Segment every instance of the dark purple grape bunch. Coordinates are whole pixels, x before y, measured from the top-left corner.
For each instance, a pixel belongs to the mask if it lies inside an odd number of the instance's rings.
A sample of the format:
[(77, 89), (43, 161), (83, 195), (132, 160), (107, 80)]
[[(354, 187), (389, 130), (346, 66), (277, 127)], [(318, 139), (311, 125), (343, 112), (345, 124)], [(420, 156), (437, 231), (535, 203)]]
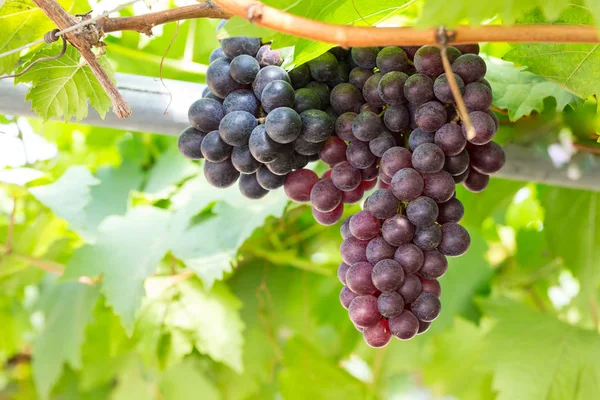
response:
[(226, 188), (239, 181), (239, 188), (242, 194), (251, 199), (260, 199), (269, 192), (282, 186), (292, 171), (302, 169), (310, 162), (319, 160), (319, 153), (325, 142), (334, 132), (334, 124), (337, 116), (329, 106), (330, 88), (348, 79), (349, 66), (347, 62), (349, 51), (334, 49), (289, 72), (282, 68), (283, 58), (280, 51), (271, 49), (270, 44), (262, 44), (258, 38), (248, 37), (233, 37), (221, 40), (220, 46), (211, 53), (209, 66), (206, 74), (207, 86), (202, 98), (192, 104), (188, 114), (191, 126), (181, 133), (179, 140), (179, 150), (185, 156), (193, 160), (204, 159), (204, 175), (209, 183), (218, 188)]

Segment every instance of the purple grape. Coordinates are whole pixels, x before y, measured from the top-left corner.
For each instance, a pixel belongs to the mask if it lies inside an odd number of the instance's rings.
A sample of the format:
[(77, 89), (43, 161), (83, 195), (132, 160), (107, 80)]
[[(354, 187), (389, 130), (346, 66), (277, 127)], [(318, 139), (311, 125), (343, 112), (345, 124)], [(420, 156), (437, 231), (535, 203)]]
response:
[(346, 112), (338, 117), (336, 120), (334, 129), (337, 136), (341, 138), (342, 140), (350, 142), (356, 140), (352, 132), (352, 124), (354, 120), (358, 114), (353, 112)]
[[(450, 88), (450, 85), (448, 81), (447, 75), (445, 73), (438, 76), (434, 82), (433, 88), (434, 94), (437, 99), (443, 103), (454, 103), (455, 101), (454, 96)], [(454, 74), (460, 93), (463, 94), (465, 90), (465, 85), (461, 77), (455, 74)]]
[(373, 269), (373, 265), (368, 262), (358, 262), (351, 265), (346, 274), (346, 284), (355, 294), (362, 295), (373, 294), (377, 292), (377, 290), (372, 281), (371, 276)]
[(404, 95), (404, 86), (409, 76), (402, 72), (394, 71), (385, 73), (381, 78), (378, 84), (378, 93), (381, 100), (390, 105), (398, 105), (406, 102), (406, 99)]
[(489, 175), (480, 173), (472, 168), (468, 168), (468, 174), (464, 182), (464, 185), (467, 190), (477, 193), (483, 191), (487, 186), (489, 182)]
[(213, 94), (221, 99), (225, 99), (227, 95), (234, 91), (247, 88), (249, 86), (238, 83), (231, 77), (230, 70), (230, 58), (219, 58), (211, 62), (206, 72), (206, 81), (208, 86)]
[(393, 135), (389, 132), (383, 131), (375, 138), (369, 142), (369, 148), (373, 154), (377, 157), (381, 157), (386, 151), (396, 145), (396, 141)]
[(422, 286), (421, 282), (417, 276), (413, 275), (406, 275), (404, 282), (397, 291), (403, 297), (405, 304), (411, 303), (419, 296), (422, 291)]
[[(300, 113), (301, 125), (301, 133), (300, 137), (305, 140), (312, 143), (321, 143), (331, 136), (334, 131), (334, 123), (324, 111), (318, 110), (308, 110)], [(268, 120), (269, 116), (267, 116), (267, 124)]]
[(314, 109), (321, 109), (321, 102), (319, 96), (312, 90), (308, 88), (301, 88), (294, 91), (294, 104), (293, 108), (297, 113), (301, 113), (307, 110)]
[(348, 309), (351, 303), (358, 295), (353, 292), (346, 286), (344, 286), (341, 291), (339, 296), (340, 300), (340, 302), (345, 309)]
[(432, 143), (424, 143), (419, 146), (413, 151), (411, 160), (413, 168), (422, 173), (435, 173), (441, 171), (444, 165), (445, 159), (443, 151), (436, 145)]
[(411, 243), (406, 243), (398, 246), (395, 252), (394, 256), (394, 260), (396, 261), (404, 268), (406, 275), (411, 275), (415, 273), (422, 267), (424, 260), (424, 255), (421, 249), (420, 249), (415, 245)]
[(424, 184), (423, 195), (432, 198), (437, 203), (441, 203), (449, 200), (455, 194), (455, 182), (449, 172), (443, 170), (439, 172), (431, 174), (426, 174), (423, 176)]
[(360, 91), (353, 85), (349, 83), (343, 83), (334, 87), (330, 95), (330, 104), (335, 112), (340, 115), (349, 112), (358, 113), (362, 104), (364, 103), (364, 99)]
[(248, 145), (234, 147), (231, 156), (231, 161), (235, 168), (240, 172), (244, 174), (251, 174), (257, 172), (259, 168), (263, 165), (252, 156), (249, 150)]
[(463, 54), (479, 54), (480, 49), (479, 44), (468, 44), (466, 45), (456, 45), (455, 47)]
[(256, 55), (256, 58), (262, 68), (270, 65), (280, 66), (283, 62), (283, 58), (281, 52), (278, 50), (272, 50), (270, 44), (266, 44), (261, 46)]
[(429, 77), (422, 74), (414, 74), (406, 80), (404, 88), (404, 96), (409, 102), (415, 105), (420, 105), (434, 99), (434, 81)]
[(427, 251), (434, 250), (440, 243), (442, 239), (442, 232), (440, 226), (436, 224), (434, 224), (424, 227), (417, 227), (415, 231), (413, 239), (413, 243), (425, 252)]
[(381, 315), (377, 308), (377, 297), (370, 295), (362, 295), (364, 296), (359, 296), (352, 300), (348, 308), (350, 320), (356, 325), (360, 327), (369, 327), (378, 323), (381, 318)]
[(332, 170), (331, 180), (337, 189), (344, 191), (350, 191), (356, 189), (360, 185), (361, 181), (361, 175), (360, 170), (353, 167), (348, 161), (343, 161), (343, 162), (336, 164)]
[(337, 164), (346, 160), (346, 152), (347, 146), (345, 142), (340, 138), (336, 136), (331, 136), (324, 142), (321, 149), (319, 153), (319, 158), (331, 167)]
[(230, 66), (230, 74), (233, 79), (237, 82), (241, 84), (248, 85), (252, 83), (260, 70), (260, 66), (258, 61), (252, 56), (245, 54), (241, 54), (232, 59)]
[(341, 225), (340, 230), (341, 235), (343, 239), (346, 239), (352, 236), (351, 232), (350, 232), (349, 228), (350, 218), (352, 217), (347, 217), (343, 222)]
[[(392, 179), (393, 178), (389, 176), (381, 169), (380, 168), (378, 175), (380, 183), (380, 184), (383, 183), (389, 186), (391, 183)], [(380, 188), (383, 189), (392, 189), (390, 188)]]
[(309, 201), (313, 187), (319, 182), (319, 179), (315, 172), (305, 169), (300, 169), (290, 173), (287, 177), (284, 186), (284, 190), (288, 198), (296, 202), (305, 202)]
[(459, 256), (465, 254), (470, 245), (470, 236), (467, 230), (463, 227), (455, 223), (446, 223), (441, 226), (442, 239), (438, 247), (439, 252), (447, 256)]
[(411, 168), (403, 168), (394, 174), (391, 183), (391, 190), (396, 198), (401, 201), (411, 201), (417, 198), (423, 193), (424, 185), (425, 185), (423, 177), (419, 172)]
[(225, 114), (228, 114), (235, 111), (245, 111), (257, 117), (260, 106), (260, 103), (251, 90), (241, 89), (229, 93), (223, 102), (223, 106)]
[(354, 136), (359, 140), (367, 142), (374, 139), (381, 133), (382, 129), (382, 124), (380, 119), (376, 113), (370, 111), (365, 112), (361, 112), (353, 121), (352, 126), (352, 132)]
[(390, 218), (396, 214), (398, 207), (398, 200), (390, 190), (380, 189), (373, 193), (366, 199), (364, 209), (375, 218), (380, 219), (385, 219)]
[(349, 163), (354, 167), (360, 169), (365, 169), (371, 166), (376, 161), (376, 157), (370, 150), (368, 144), (359, 140), (356, 140), (349, 143), (346, 152), (346, 156)]
[(486, 110), (485, 112), (493, 119), (496, 129), (497, 131), (499, 127), (499, 120), (497, 116), (494, 112), (490, 110)]
[(263, 188), (258, 182), (255, 173), (250, 174), (242, 174), (239, 180), (239, 185), (240, 193), (246, 197), (253, 200), (259, 199), (263, 197), (268, 194), (269, 190)]
[(396, 215), (385, 220), (381, 229), (383, 238), (392, 246), (399, 246), (403, 244), (408, 243), (413, 239), (415, 228), (410, 222), (407, 217), (401, 214), (396, 214)]
[(464, 215), (464, 207), (460, 201), (456, 198), (452, 198), (446, 202), (438, 204), (439, 212), (437, 222), (441, 224), (445, 224), (451, 222), (455, 223), (460, 221)]
[(270, 190), (274, 190), (284, 185), (287, 177), (285, 176), (279, 175), (272, 173), (264, 164), (257, 170), (256, 174), (258, 183), (264, 188)]
[(406, 210), (406, 214), (409, 221), (417, 227), (423, 227), (431, 225), (436, 221), (439, 212), (437, 204), (429, 197), (422, 196), (408, 203)]
[(215, 163), (219, 163), (228, 159), (229, 159), (232, 152), (233, 147), (223, 141), (219, 135), (219, 131), (216, 130), (211, 132), (205, 136), (201, 143), (201, 151), (205, 159)]
[(368, 69), (373, 69), (376, 65), (376, 61), (379, 51), (379, 47), (353, 47), (351, 50), (351, 55), (352, 59), (357, 66)]
[(396, 248), (387, 243), (382, 236), (377, 236), (369, 241), (366, 251), (367, 260), (373, 264), (375, 264), (382, 260), (387, 259), (392, 259), (395, 253)]
[(443, 105), (436, 101), (430, 101), (419, 106), (416, 111), (415, 116), (415, 120), (419, 128), (427, 132), (434, 132), (441, 128), (446, 123), (447, 117), (446, 111)]
[(392, 334), (396, 337), (401, 340), (408, 340), (415, 336), (419, 329), (419, 324), (418, 320), (414, 315), (414, 314), (407, 310), (405, 310), (399, 315), (389, 320), (389, 324)]
[(252, 88), (256, 97), (262, 101), (262, 95), (263, 91), (268, 84), (276, 80), (282, 80), (287, 82), (291, 84), (291, 80), (287, 72), (282, 68), (278, 66), (268, 66), (261, 69), (256, 76), (252, 84)]
[(312, 206), (312, 213), (315, 220), (321, 225), (325, 226), (329, 226), (334, 224), (338, 222), (341, 218), (343, 214), (344, 208), (343, 203), (340, 203), (334, 210), (327, 212), (321, 212), (316, 209)]
[(366, 253), (366, 249), (370, 241), (356, 239), (352, 236), (343, 241), (340, 247), (340, 252), (342, 260), (347, 264), (352, 265), (358, 262), (363, 262), (367, 261)]
[(446, 123), (441, 128), (436, 131), (434, 138), (434, 143), (439, 147), (440, 147), (446, 156), (456, 156), (462, 151), (463, 151), (467, 143), (460, 126), (453, 123)]
[(381, 73), (385, 74), (392, 71), (405, 71), (408, 67), (408, 58), (405, 52), (401, 48), (394, 46), (389, 46), (380, 50), (376, 58), (376, 63), (377, 67)]
[(424, 251), (424, 258), (423, 265), (417, 273), (420, 276), (427, 279), (437, 279), (444, 275), (448, 267), (448, 263), (446, 257), (437, 250)]
[(404, 310), (404, 300), (400, 294), (396, 292), (383, 292), (378, 298), (378, 310), (383, 317), (388, 318), (393, 318), (401, 314)]
[(482, 83), (478, 82), (473, 82), (466, 85), (465, 90), (463, 97), (465, 104), (469, 111), (487, 111), (492, 104), (492, 90)]
[(226, 160), (221, 162), (215, 163), (206, 160), (204, 163), (204, 175), (209, 184), (218, 188), (226, 188), (231, 186), (238, 180), (240, 173), (235, 169), (230, 160)]
[(250, 136), (248, 144), (252, 156), (262, 163), (269, 163), (274, 161), (279, 157), (283, 150), (282, 145), (273, 141), (266, 132), (265, 125), (262, 124), (255, 127)]
[(362, 180), (365, 181), (371, 181), (375, 180), (378, 176), (378, 171), (379, 171), (376, 165), (371, 165), (371, 166), (364, 169), (361, 169)]
[(291, 83), (294, 89), (304, 88), (312, 80), (307, 64), (303, 64), (293, 69), (288, 72), (289, 78), (290, 76)]
[(204, 158), (204, 157), (201, 151), (201, 145), (203, 141), (207, 134), (200, 131), (191, 126), (182, 131), (178, 139), (178, 149), (181, 154), (188, 159), (197, 160)]
[(415, 53), (414, 62), (416, 69), (419, 73), (432, 77), (436, 77), (444, 72), (440, 48), (436, 46), (423, 46)]
[(380, 223), (378, 219), (373, 216), (367, 211), (363, 210), (352, 216), (350, 220), (350, 231), (355, 238), (362, 240), (369, 240), (375, 237), (379, 232), (380, 227)]
[(487, 144), (476, 146), (473, 145), (469, 146), (468, 151), (471, 167), (480, 173), (487, 174), (491, 174), (499, 171), (504, 166), (506, 159), (505, 154), (501, 146), (494, 142), (488, 142)]
[[(469, 113), (473, 126), (475, 130), (475, 136), (471, 139), (466, 139), (471, 143), (477, 145), (482, 145), (487, 143), (491, 141), (496, 133), (497, 129), (493, 119), (488, 113), (481, 111), (475, 111), (470, 113)], [(463, 134), (467, 137), (465, 126), (463, 124)]]
[(357, 67), (350, 71), (349, 78), (349, 83), (353, 84), (357, 89), (362, 90), (366, 81), (374, 74), (372, 69), (368, 69)]
[(434, 279), (427, 279), (419, 277), (420, 280), (422, 285), (422, 291), (434, 294), (438, 299), (441, 295), (441, 287), (438, 280)]
[(275, 80), (266, 85), (262, 93), (262, 100), (261, 100), (264, 111), (268, 113), (279, 107), (286, 107), (290, 108), (294, 107), (295, 101), (295, 93), (290, 83), (282, 80)]
[(310, 200), (314, 208), (321, 212), (328, 212), (333, 210), (341, 203), (342, 197), (341, 191), (336, 188), (331, 179), (323, 179), (314, 184), (310, 193)]
[(452, 176), (456, 184), (464, 183), (464, 182), (467, 178), (469, 174), (469, 169), (466, 170), (466, 171), (459, 175)]
[(375, 325), (364, 328), (363, 337), (366, 343), (371, 347), (376, 348), (380, 348), (384, 347), (388, 344), (391, 339), (392, 335), (387, 320), (382, 319)]
[(412, 168), (411, 159), (411, 155), (410, 151), (402, 147), (392, 147), (383, 154), (381, 158), (380, 168), (384, 173), (390, 177), (393, 177), (395, 173), (404, 168)]
[(483, 59), (477, 55), (471, 54), (466, 54), (457, 58), (452, 64), (452, 71), (463, 79), (464, 83), (467, 84), (483, 79), (486, 73), (487, 69), (486, 65)]
[(405, 273), (401, 265), (392, 259), (385, 259), (376, 263), (372, 271), (372, 281), (374, 285), (379, 291), (386, 292), (392, 292), (398, 289), (404, 280)]
[(445, 159), (444, 170), (454, 176), (460, 175), (465, 172), (468, 168), (470, 163), (470, 155), (465, 148), (462, 152), (455, 156), (447, 156)]
[(408, 109), (403, 105), (394, 105), (387, 108), (384, 114), (383, 119), (385, 125), (390, 131), (395, 132), (400, 132), (409, 128), (410, 126), (410, 115)]
[(424, 333), (428, 330), (431, 324), (431, 322), (427, 322), (419, 320), (419, 329), (417, 335), (423, 334)]
[(349, 191), (345, 191), (341, 194), (343, 195), (342, 202), (345, 204), (354, 204), (359, 202), (363, 198), (364, 194), (364, 190), (360, 184), (358, 187), (353, 190)]
[(435, 134), (430, 132), (425, 132), (419, 128), (415, 128), (409, 136), (409, 148), (413, 151), (419, 146), (426, 143), (434, 143)]
[(209, 98), (204, 98), (193, 102), (188, 111), (188, 118), (192, 126), (196, 129), (202, 132), (210, 132), (218, 129), (220, 121), (225, 116), (223, 105), (217, 101)]
[(382, 74), (378, 72), (371, 76), (365, 83), (362, 90), (362, 94), (365, 101), (373, 107), (379, 109), (387, 104), (380, 98), (378, 89), (379, 83), (382, 77)]
[(313, 59), (308, 62), (309, 71), (311, 75), (314, 80), (320, 82), (324, 82), (332, 80), (336, 78), (338, 69), (338, 61), (333, 54), (326, 52)]
[(422, 292), (419, 296), (411, 305), (410, 309), (417, 319), (422, 320), (426, 322), (430, 322), (439, 316), (441, 309), (441, 305), (440, 301), (434, 294), (427, 292)]
[[(319, 96), (321, 106), (320, 109), (325, 111), (330, 105), (330, 99), (331, 91), (326, 83), (313, 81), (307, 84), (306, 87), (311, 90)], [(340, 113), (335, 112), (338, 114)]]
[(256, 55), (261, 45), (259, 38), (242, 36), (237, 36), (220, 40), (221, 47), (226, 55), (230, 58), (234, 58), (240, 55), (247, 55), (253, 57)]
[[(293, 143), (293, 150), (300, 155), (304, 156), (317, 155), (321, 149), (323, 143), (314, 143), (306, 141), (301, 135)], [(307, 164), (307, 163), (299, 167), (300, 169)]]

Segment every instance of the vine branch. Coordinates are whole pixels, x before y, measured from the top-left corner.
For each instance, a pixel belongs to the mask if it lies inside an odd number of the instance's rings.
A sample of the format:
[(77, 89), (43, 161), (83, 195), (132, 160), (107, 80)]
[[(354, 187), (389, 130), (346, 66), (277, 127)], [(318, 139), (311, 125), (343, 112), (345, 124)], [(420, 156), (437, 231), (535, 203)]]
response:
[[(276, 30), (291, 35), (347, 47), (361, 47), (391, 45), (416, 45), (437, 44), (436, 37), (436, 29), (417, 29), (413, 27), (390, 28), (386, 27), (359, 27), (326, 23), (294, 15), (266, 5), (256, 0), (212, 0), (217, 4), (234, 15), (244, 18), (257, 25)], [(461, 26), (452, 30), (453, 44), (465, 44), (483, 42), (505, 42), (540, 43), (544, 42), (565, 43), (600, 43), (597, 28), (589, 26), (549, 25), (516, 25), (514, 26), (481, 26), (477, 27)]]

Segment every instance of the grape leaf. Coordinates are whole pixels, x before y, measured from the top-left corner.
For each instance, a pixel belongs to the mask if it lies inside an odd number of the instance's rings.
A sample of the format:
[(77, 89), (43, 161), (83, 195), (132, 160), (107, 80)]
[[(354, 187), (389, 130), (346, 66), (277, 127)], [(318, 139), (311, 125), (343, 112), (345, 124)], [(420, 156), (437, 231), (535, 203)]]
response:
[(596, 333), (578, 328), (564, 323), (547, 314), (540, 314), (509, 300), (488, 300), (481, 303), (486, 314), (495, 318), (497, 322), (485, 339), (483, 353), (494, 371), (493, 387), (498, 393), (497, 400), (527, 399), (532, 400), (587, 399), (594, 398), (600, 391), (600, 366), (597, 361), (600, 356), (600, 338)]
[(29, 190), (37, 199), (53, 211), (57, 216), (66, 220), (76, 227), (82, 225), (85, 220), (85, 207), (89, 205), (92, 199), (91, 192), (91, 187), (99, 184), (101, 182), (93, 176), (87, 168), (80, 166), (72, 166), (64, 172), (58, 180), (51, 184), (42, 186), (33, 187)]
[(156, 196), (168, 196), (172, 191), (175, 185), (187, 178), (193, 175), (198, 175), (200, 170), (196, 164), (182, 156), (176, 144), (169, 147), (169, 149), (158, 158), (153, 166), (149, 171), (147, 180), (144, 188), (144, 192)]
[[(111, 105), (110, 99), (87, 64), (81, 62), (80, 53), (73, 46), (69, 46), (64, 56), (57, 60), (39, 62), (23, 75), (14, 79), (16, 83), (28, 82), (32, 84), (26, 95), (26, 99), (32, 101), (32, 109), (45, 120), (52, 118), (68, 120), (73, 118), (78, 121), (88, 116), (88, 101), (97, 111), (103, 119)], [(60, 51), (62, 44), (56, 43), (35, 53), (31, 61), (46, 57), (57, 55)], [(105, 58), (99, 58), (98, 60), (111, 79), (114, 74), (112, 68)]]
[(41, 308), (45, 318), (45, 326), (35, 342), (33, 350), (33, 377), (41, 399), (46, 399), (63, 371), (63, 365), (67, 364), (76, 369), (81, 367), (81, 354), (80, 347), (84, 340), (85, 328), (92, 316), (92, 312), (99, 293), (97, 288), (75, 282), (53, 283), (49, 285), (40, 300)]
[(167, 245), (169, 233), (170, 212), (152, 207), (138, 207), (131, 210), (124, 216), (112, 216), (108, 218), (100, 225), (98, 238), (95, 244), (87, 244), (76, 250), (68, 263), (62, 279), (75, 279), (81, 276), (103, 276), (102, 291), (107, 295), (107, 301), (120, 317), (125, 328), (130, 333), (133, 328), (134, 316), (141, 303), (144, 292), (143, 287), (143, 280), (154, 272), (158, 264), (168, 249)]
[[(600, 223), (600, 193), (572, 189), (548, 187), (539, 187), (541, 201), (546, 211), (544, 226), (549, 249), (554, 255), (562, 258), (567, 268), (571, 270), (580, 283), (582, 296), (586, 298), (595, 295), (600, 279), (600, 271), (597, 267), (600, 263), (600, 235), (596, 232), (596, 228)], [(568, 241), (564, 236), (568, 234)]]
[(133, 355), (132, 354), (126, 362), (118, 377), (116, 386), (114, 390), (111, 394), (111, 400), (146, 400), (155, 398), (154, 394), (155, 388), (149, 376), (146, 375), (142, 364), (138, 358)]
[(192, 359), (188, 359), (180, 364), (168, 370), (161, 378), (159, 385), (162, 395), (165, 400), (197, 400), (200, 394), (203, 400), (219, 400), (221, 397), (217, 389), (210, 380), (204, 374), (196, 361)]
[(556, 111), (561, 111), (568, 105), (575, 107), (581, 103), (581, 99), (565, 90), (556, 84), (532, 73), (516, 67), (511, 63), (491, 57), (486, 57), (487, 71), (486, 78), (492, 86), (493, 90), (494, 105), (508, 111), (511, 120), (515, 121), (536, 111), (541, 112), (544, 108), (544, 100), (549, 97), (553, 97), (556, 101)]
[[(558, 84), (581, 98), (585, 98), (600, 93), (600, 70), (596, 67), (600, 61), (600, 45), (596, 44), (514, 44), (504, 58), (517, 64), (526, 66), (529, 71)], [(571, 7), (562, 14), (556, 22), (558, 24), (588, 25), (594, 23), (585, 9), (578, 7)], [(544, 23), (546, 19), (539, 13), (530, 13), (521, 22), (526, 23)], [(600, 13), (600, 7), (596, 6), (596, 10)], [(600, 23), (600, 14), (596, 19)]]

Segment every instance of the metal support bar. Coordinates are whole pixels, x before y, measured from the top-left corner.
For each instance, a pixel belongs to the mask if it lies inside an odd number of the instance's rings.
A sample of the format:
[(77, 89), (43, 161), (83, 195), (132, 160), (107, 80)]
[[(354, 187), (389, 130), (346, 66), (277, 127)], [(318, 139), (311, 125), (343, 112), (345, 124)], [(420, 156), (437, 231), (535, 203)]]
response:
[[(168, 91), (159, 80), (154, 78), (125, 74), (117, 74), (117, 87), (134, 110), (132, 116), (127, 119), (120, 120), (110, 112), (103, 121), (93, 109), (83, 123), (95, 126), (103, 126), (125, 130), (173, 135), (177, 135), (188, 126), (187, 111), (191, 103), (201, 97), (205, 85), (164, 79)], [(496, 176), (513, 180), (538, 182), (558, 186), (600, 191), (600, 169), (585, 170), (577, 181), (568, 177), (565, 171), (556, 169), (549, 159), (521, 146), (509, 144), (505, 146), (507, 161), (504, 167)], [(17, 116), (34, 117), (30, 104), (24, 101), (27, 88), (24, 84), (15, 86), (12, 80), (0, 80), (0, 114)], [(170, 101), (169, 90), (172, 95), (172, 102), (166, 115), (163, 114)]]

